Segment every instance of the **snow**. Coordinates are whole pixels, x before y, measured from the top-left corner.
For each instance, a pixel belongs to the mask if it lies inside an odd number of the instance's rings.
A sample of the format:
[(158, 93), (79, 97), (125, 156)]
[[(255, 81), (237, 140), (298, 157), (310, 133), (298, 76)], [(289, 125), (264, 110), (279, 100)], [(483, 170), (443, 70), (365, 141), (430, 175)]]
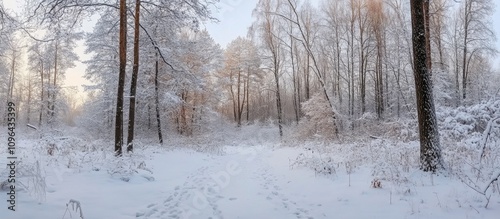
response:
[[(383, 152), (394, 151), (395, 157), (402, 156), (402, 152), (394, 149), (399, 145), (382, 140), (374, 140), (365, 147), (350, 143), (335, 145), (324, 145), (312, 142), (299, 146), (278, 140), (276, 128), (250, 126), (235, 130), (220, 136), (212, 136), (213, 140), (225, 135), (229, 139), (219, 140), (221, 150), (214, 152), (198, 151), (184, 147), (173, 147), (182, 143), (184, 139), (176, 139), (165, 146), (147, 145), (136, 149), (134, 155), (125, 155), (122, 159), (101, 155), (111, 150), (76, 152), (62, 156), (64, 149), (59, 149), (54, 156), (34, 152), (41, 141), (26, 138), (17, 142), (24, 163), (41, 162), (46, 182), (45, 201), (39, 202), (27, 191), (18, 191), (16, 212), (8, 211), (5, 205), (0, 211), (0, 218), (78, 218), (79, 212), (66, 204), (71, 200), (80, 202), (84, 218), (118, 218), (122, 219), (141, 218), (307, 218), (497, 218), (500, 213), (500, 196), (493, 193), (488, 208), (484, 209), (485, 199), (457, 179), (445, 174), (433, 175), (420, 171), (409, 163), (405, 172), (399, 167), (378, 167), (399, 174), (399, 181), (383, 177), (374, 170), (381, 160), (393, 159)], [(309, 168), (305, 165), (292, 165), (299, 157), (308, 158), (321, 157), (323, 163), (329, 157), (333, 173), (329, 174)], [(369, 147), (384, 147), (380, 152), (358, 154)], [(382, 188), (372, 188), (370, 182), (376, 178), (380, 180)], [(402, 150), (414, 150), (417, 144), (413, 142), (405, 145)], [(88, 160), (81, 158), (83, 154), (94, 159)], [(95, 147), (108, 145), (94, 142)], [(71, 144), (76, 147), (79, 141), (73, 140)], [(7, 155), (2, 151), (0, 155), (3, 159)], [(5, 160), (1, 159), (0, 164), (5, 167)]]

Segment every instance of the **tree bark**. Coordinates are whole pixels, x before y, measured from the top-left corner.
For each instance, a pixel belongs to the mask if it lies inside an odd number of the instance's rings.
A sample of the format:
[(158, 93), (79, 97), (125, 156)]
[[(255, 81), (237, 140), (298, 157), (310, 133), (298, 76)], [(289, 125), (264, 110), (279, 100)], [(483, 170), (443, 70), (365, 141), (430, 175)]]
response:
[(139, 66), (139, 39), (140, 35), (139, 31), (140, 11), (140, 0), (136, 0), (135, 9), (135, 16), (134, 39), (134, 46), (133, 50), (134, 56), (130, 92), (129, 116), (128, 124), (127, 147), (127, 152), (133, 152), (134, 129), (135, 123), (135, 116), (136, 94), (137, 82)]
[(54, 65), (53, 86), (52, 89), (52, 98), (50, 110), (50, 116), (51, 124), (53, 124), (55, 117), (55, 108), (56, 100), (57, 84), (58, 64), (58, 57), (59, 43), (57, 39), (55, 42), (55, 46)]
[(248, 123), (249, 121), (249, 108), (250, 110), (249, 103), (249, 97), (250, 87), (249, 89), (250, 85), (250, 68), (248, 68), (246, 82), (246, 119)]
[(14, 88), (15, 81), (15, 77), (16, 61), (17, 60), (16, 55), (17, 52), (14, 48), (12, 52), (11, 69), (11, 73), (9, 78), (8, 93), (8, 99), (12, 101)]
[[(275, 63), (274, 72), (276, 88), (276, 93), (275, 91), (276, 96), (276, 100), (278, 117), (278, 121), (279, 133), (281, 137), (283, 136), (282, 125), (282, 109), (280, 93), (279, 78), (279, 64)], [(274, 57), (277, 58), (279, 57)], [(275, 61), (276, 63), (276, 60)]]
[(155, 105), (156, 112), (156, 116), (158, 133), (159, 143), (162, 144), (163, 142), (163, 138), (161, 128), (161, 122), (159, 104), (159, 97), (158, 78), (158, 73), (159, 75), (158, 68), (158, 53), (156, 53), (155, 72), (155, 101), (156, 107)]
[(41, 127), (42, 123), (42, 119), (44, 108), (44, 89), (45, 91), (44, 82), (44, 73), (43, 62), (44, 61), (40, 60), (41, 66), (40, 76), (41, 82), (40, 103), (39, 122), (39, 127)]
[(123, 98), (125, 80), (126, 60), (127, 21), (126, 0), (120, 0), (120, 6), (119, 39), (119, 72), (118, 83), (117, 100), (115, 122), (115, 156), (122, 156), (123, 132)]
[(241, 75), (241, 71), (242, 70), (238, 69), (237, 86), (237, 126), (240, 127), (241, 125), (241, 108), (242, 106), (240, 108), (241, 103), (240, 96), (240, 91)]
[(44, 109), (46, 114), (46, 123), (49, 124), (50, 122), (50, 115), (51, 97), (52, 88), (51, 81), (51, 70), (50, 65), (48, 65), (47, 76), (47, 84), (46, 109)]
[(439, 140), (439, 136), (434, 106), (432, 88), (431, 75), (428, 66), (428, 59), (426, 47), (421, 45), (426, 45), (425, 22), (423, 3), (424, 0), (410, 0), (411, 8), (412, 34), (414, 70), (415, 84), (417, 100), (419, 130), (420, 142), (420, 168), (424, 171), (435, 171), (443, 168)]
[[(300, 114), (300, 103), (298, 95), (299, 94), (298, 89), (299, 91), (297, 80), (298, 76), (296, 72), (294, 54), (294, 43), (293, 38), (294, 37), (290, 36), (290, 53), (291, 63), (292, 73), (293, 91), (294, 89), (293, 95), (293, 99), (295, 118), (297, 126), (299, 124)], [(293, 30), (292, 28), (289, 29)]]
[(431, 49), (430, 38), (431, 40), (430, 26), (429, 1), (431, 0), (424, 0), (423, 6), (423, 10), (425, 23), (425, 44), (427, 59), (427, 67), (430, 72), (431, 76), (432, 74), (432, 66)]
[(31, 74), (29, 74), (28, 79), (28, 91), (27, 108), (27, 123), (30, 124), (31, 104), (32, 91), (31, 80)]

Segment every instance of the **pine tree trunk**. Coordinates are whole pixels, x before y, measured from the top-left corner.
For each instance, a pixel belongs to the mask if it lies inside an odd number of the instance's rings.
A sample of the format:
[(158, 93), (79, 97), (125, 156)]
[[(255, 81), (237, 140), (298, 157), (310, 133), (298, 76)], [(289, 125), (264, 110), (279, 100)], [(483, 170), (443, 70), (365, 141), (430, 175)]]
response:
[(134, 46), (133, 50), (134, 56), (130, 92), (129, 116), (128, 124), (127, 147), (127, 152), (133, 152), (133, 147), (135, 118), (136, 94), (137, 82), (139, 66), (139, 39), (140, 35), (139, 31), (140, 5), (140, 0), (136, 0), (135, 9), (135, 16), (134, 39)]
[(430, 25), (429, 2), (431, 0), (424, 0), (423, 7), (424, 14), (425, 28), (425, 46), (427, 58), (427, 67), (430, 72), (431, 76), (432, 74), (432, 66), (431, 49), (431, 45), (430, 41), (431, 37), (430, 29)]
[(119, 44), (119, 70), (118, 85), (116, 109), (115, 126), (115, 156), (122, 156), (123, 134), (123, 97), (125, 81), (126, 59), (126, 49), (127, 27), (127, 19), (126, 0), (120, 0), (120, 11)]

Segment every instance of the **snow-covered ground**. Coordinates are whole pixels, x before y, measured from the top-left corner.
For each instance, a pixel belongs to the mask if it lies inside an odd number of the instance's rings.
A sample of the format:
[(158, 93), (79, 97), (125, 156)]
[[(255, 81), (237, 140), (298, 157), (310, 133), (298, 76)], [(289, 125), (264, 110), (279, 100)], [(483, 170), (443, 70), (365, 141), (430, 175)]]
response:
[[(371, 188), (372, 181), (378, 176), (373, 164), (361, 160), (369, 160), (370, 155), (359, 155), (358, 162), (351, 164), (339, 160), (346, 157), (342, 153), (357, 153), (354, 144), (347, 144), (341, 147), (353, 147), (344, 151), (335, 148), (316, 150), (313, 143), (298, 146), (279, 141), (273, 128), (248, 127), (233, 131), (228, 140), (221, 140), (217, 150), (206, 152), (174, 146), (183, 143), (183, 138), (163, 147), (143, 145), (137, 148), (135, 154), (118, 159), (111, 156), (111, 150), (98, 150), (99, 146), (108, 148), (105, 142), (93, 142), (92, 146), (78, 147), (74, 145), (85, 143), (78, 140), (59, 140), (68, 142), (65, 147), (75, 147), (70, 150), (58, 149), (52, 156), (37, 148), (41, 140), (19, 140), (18, 145), (25, 168), (40, 165), (40, 171), (33, 169), (23, 171), (42, 175), (45, 179), (45, 186), (37, 187), (38, 183), (29, 177), (21, 178), (28, 189), (18, 191), (16, 199), (16, 212), (7, 211), (7, 203), (0, 211), (0, 218), (26, 219), (37, 218), (79, 218), (79, 211), (66, 204), (70, 199), (79, 201), (84, 218), (115, 218), (119, 219), (136, 218), (144, 219), (149, 218), (249, 218), (459, 218), (500, 218), (500, 194), (494, 192), (487, 209), (483, 197), (452, 176), (426, 174), (413, 167), (399, 173), (404, 175), (404, 180), (399, 181), (380, 178), (381, 188)], [(321, 157), (327, 154), (340, 162), (331, 162), (330, 169), (314, 170), (304, 163), (305, 158)], [(5, 166), (6, 153), (2, 150), (1, 166)], [(6, 199), (6, 192), (1, 191)]]

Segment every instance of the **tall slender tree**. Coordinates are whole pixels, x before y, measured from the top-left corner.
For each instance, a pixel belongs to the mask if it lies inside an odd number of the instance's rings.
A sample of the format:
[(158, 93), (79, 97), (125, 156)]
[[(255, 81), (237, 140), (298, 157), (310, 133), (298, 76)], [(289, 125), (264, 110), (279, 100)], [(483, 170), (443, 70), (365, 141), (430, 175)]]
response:
[(127, 23), (127, 11), (126, 0), (120, 0), (120, 4), (119, 39), (119, 71), (118, 86), (116, 107), (115, 124), (115, 156), (122, 156), (123, 134), (123, 105), (125, 80), (126, 62), (126, 57)]
[(140, 0), (136, 0), (135, 9), (135, 14), (134, 39), (133, 56), (134, 54), (133, 62), (133, 66), (131, 82), (130, 91), (129, 117), (128, 124), (127, 147), (127, 152), (132, 152), (133, 150), (134, 131), (135, 119), (136, 97), (137, 81), (139, 69), (139, 43), (140, 31), (139, 33), (140, 25)]

